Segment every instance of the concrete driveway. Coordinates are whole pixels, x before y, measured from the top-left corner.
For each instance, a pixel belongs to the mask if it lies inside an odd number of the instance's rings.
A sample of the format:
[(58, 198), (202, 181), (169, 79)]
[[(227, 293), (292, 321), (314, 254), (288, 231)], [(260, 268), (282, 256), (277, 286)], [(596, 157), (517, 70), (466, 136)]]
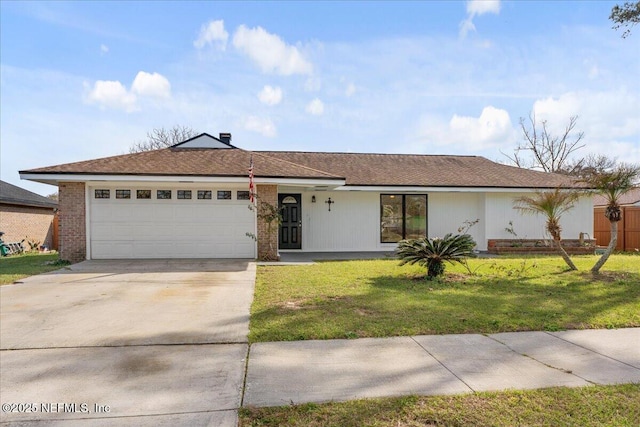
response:
[(48, 420), (50, 425), (67, 424), (74, 419), (78, 425), (109, 425), (115, 416), (119, 425), (236, 425), (236, 409), (240, 406), (246, 356), (249, 315), (255, 280), (255, 264), (247, 261), (177, 260), (87, 261), (57, 272), (26, 278), (21, 283), (0, 287), (0, 384), (2, 404), (14, 404), (14, 408), (3, 407), (1, 422), (21, 422), (32, 420)]

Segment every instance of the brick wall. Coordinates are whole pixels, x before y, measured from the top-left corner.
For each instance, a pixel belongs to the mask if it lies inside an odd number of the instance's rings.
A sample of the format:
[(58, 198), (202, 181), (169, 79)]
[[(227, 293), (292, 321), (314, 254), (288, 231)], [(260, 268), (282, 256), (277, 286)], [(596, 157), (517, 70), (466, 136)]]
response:
[(86, 259), (86, 233), (85, 200), (85, 183), (70, 182), (59, 184), (59, 250), (61, 259), (73, 262), (79, 262)]
[(0, 231), (4, 232), (3, 240), (6, 242), (17, 242), (26, 239), (23, 244), (26, 250), (30, 248), (27, 241), (33, 241), (40, 242), (40, 245), (45, 245), (49, 248), (52, 248), (52, 237), (53, 233), (52, 224), (54, 216), (54, 210), (51, 208), (44, 208), (1, 204), (0, 207)]
[[(270, 233), (269, 232), (267, 223), (264, 219), (258, 218), (257, 223), (258, 251), (258, 259), (263, 260), (278, 260), (278, 224), (275, 222), (272, 223)], [(278, 206), (277, 185), (257, 185), (257, 196), (259, 201), (266, 202), (273, 206)], [(260, 208), (260, 203), (258, 203), (258, 217), (262, 211)]]

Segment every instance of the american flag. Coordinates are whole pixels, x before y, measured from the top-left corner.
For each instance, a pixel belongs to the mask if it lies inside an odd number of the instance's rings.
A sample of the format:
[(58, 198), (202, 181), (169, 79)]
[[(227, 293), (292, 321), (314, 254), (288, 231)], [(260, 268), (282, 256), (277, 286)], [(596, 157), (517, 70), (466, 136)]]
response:
[(250, 202), (253, 203), (254, 201), (254, 171), (253, 158), (251, 155), (250, 159), (249, 174), (249, 192)]

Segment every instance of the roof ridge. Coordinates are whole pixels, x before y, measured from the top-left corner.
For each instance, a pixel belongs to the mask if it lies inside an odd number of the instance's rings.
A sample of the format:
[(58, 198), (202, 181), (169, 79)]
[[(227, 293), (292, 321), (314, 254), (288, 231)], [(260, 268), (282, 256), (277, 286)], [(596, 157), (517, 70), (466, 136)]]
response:
[(425, 154), (403, 153), (376, 153), (354, 152), (344, 152), (310, 151), (284, 150), (260, 150), (251, 152), (258, 153), (288, 153), (311, 154), (337, 154), (360, 155), (369, 155), (392, 156), (409, 156), (432, 157), (459, 157), (478, 158), (482, 158), (488, 160), (484, 156), (472, 155), (463, 155), (441, 154)]

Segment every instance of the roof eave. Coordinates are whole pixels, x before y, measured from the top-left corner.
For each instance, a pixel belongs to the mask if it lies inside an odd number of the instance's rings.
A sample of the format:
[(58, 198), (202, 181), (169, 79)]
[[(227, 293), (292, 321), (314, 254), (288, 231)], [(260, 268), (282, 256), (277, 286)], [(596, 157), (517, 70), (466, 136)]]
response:
[[(154, 174), (108, 174), (74, 173), (52, 173), (21, 171), (20, 175), (21, 179), (55, 185), (61, 182), (164, 182), (213, 183), (248, 183), (248, 175), (176, 175)], [(336, 177), (307, 177), (285, 176), (256, 176), (253, 182), (261, 184), (310, 185), (327, 185), (338, 186), (345, 185), (345, 179)]]
[(39, 208), (50, 209), (54, 209), (58, 208), (57, 203), (53, 202), (49, 203), (42, 202), (42, 203), (34, 201), (28, 201), (6, 198), (0, 199), (0, 204), (19, 206), (34, 207)]

